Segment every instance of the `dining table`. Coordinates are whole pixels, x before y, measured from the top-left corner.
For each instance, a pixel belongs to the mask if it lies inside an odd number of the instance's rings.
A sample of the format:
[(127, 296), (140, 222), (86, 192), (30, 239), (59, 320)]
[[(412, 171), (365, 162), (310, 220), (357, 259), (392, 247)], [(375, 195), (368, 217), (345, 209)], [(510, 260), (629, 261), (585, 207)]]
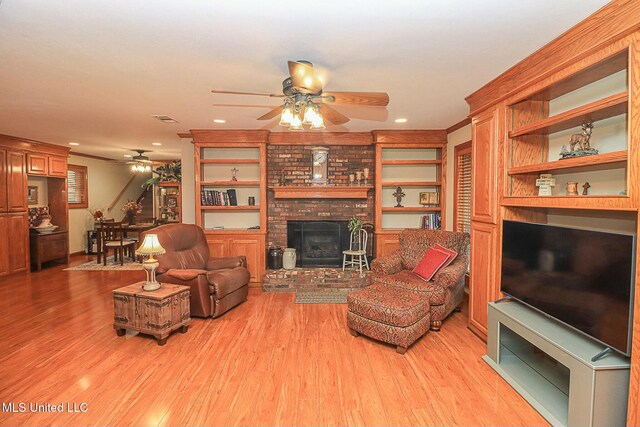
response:
[[(153, 229), (159, 225), (152, 223), (137, 223), (135, 224), (123, 224), (122, 227), (123, 237), (131, 239), (129, 236), (129, 232), (130, 234), (136, 233), (136, 237), (132, 239), (139, 243), (143, 232)], [(100, 263), (102, 255), (101, 237), (99, 231), (96, 236), (97, 240), (97, 262)]]

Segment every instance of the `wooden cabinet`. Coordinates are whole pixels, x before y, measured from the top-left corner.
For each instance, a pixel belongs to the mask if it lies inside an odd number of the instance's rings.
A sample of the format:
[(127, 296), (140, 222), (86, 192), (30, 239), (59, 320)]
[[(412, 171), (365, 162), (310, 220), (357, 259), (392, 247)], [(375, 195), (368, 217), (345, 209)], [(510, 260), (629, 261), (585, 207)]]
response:
[(25, 163), (25, 154), (18, 152), (8, 150), (6, 153), (7, 158), (6, 162), (7, 170), (7, 183), (6, 187), (7, 195), (7, 211), (12, 212), (26, 211), (28, 207), (27, 198), (27, 179)]
[(247, 232), (235, 234), (230, 234), (226, 232), (214, 232), (206, 231), (206, 237), (210, 252), (210, 256), (215, 257), (240, 256), (245, 256), (247, 261), (247, 268), (251, 276), (250, 283), (260, 283), (265, 270), (266, 249), (265, 235), (256, 233)]
[(182, 202), (181, 191), (181, 186), (180, 182), (160, 182), (155, 185), (155, 217), (167, 222), (168, 223), (181, 223)]
[(3, 255), (0, 258), (0, 276), (28, 270), (29, 256), (28, 242), (26, 234), (28, 229), (27, 213), (9, 213), (7, 214), (0, 214), (0, 251)]
[(36, 271), (40, 271), (42, 263), (57, 260), (64, 262), (68, 262), (68, 257), (69, 253), (68, 246), (68, 231), (56, 231), (46, 234), (40, 234), (34, 233), (30, 235), (30, 253), (31, 261)]
[(67, 157), (45, 154), (27, 153), (26, 157), (27, 165), (27, 173), (30, 175), (36, 175), (58, 177), (67, 177)]
[(496, 224), (497, 200), (497, 119), (495, 110), (490, 110), (476, 117), (472, 123), (472, 201), (471, 220)]
[(57, 177), (61, 177), (66, 178), (67, 176), (68, 165), (67, 164), (67, 158), (59, 156), (49, 156), (48, 161), (48, 176)]
[(27, 173), (31, 175), (40, 175), (47, 176), (49, 169), (49, 156), (42, 154), (37, 154), (29, 153), (26, 155), (27, 163)]
[(0, 212), (8, 212), (8, 195), (7, 190), (8, 174), (7, 155), (7, 151), (0, 149)]
[(399, 233), (377, 233), (376, 236), (376, 257), (381, 257), (386, 255), (398, 249), (399, 247)]
[(472, 221), (470, 231), (471, 243), (470, 271), (472, 272), (469, 285), (469, 328), (485, 340), (487, 336), (488, 320), (488, 303), (497, 299), (499, 292), (496, 288), (496, 272), (497, 256), (496, 251), (498, 232), (498, 226)]

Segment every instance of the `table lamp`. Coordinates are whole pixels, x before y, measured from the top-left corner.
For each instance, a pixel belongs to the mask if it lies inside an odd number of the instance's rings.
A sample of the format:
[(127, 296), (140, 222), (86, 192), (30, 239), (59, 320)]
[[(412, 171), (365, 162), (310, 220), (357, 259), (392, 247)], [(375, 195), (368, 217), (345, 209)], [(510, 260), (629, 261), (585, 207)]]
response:
[(147, 291), (151, 291), (159, 289), (161, 285), (156, 279), (155, 271), (159, 264), (153, 256), (158, 254), (162, 254), (166, 252), (159, 242), (158, 239), (157, 234), (146, 234), (142, 245), (136, 250), (136, 254), (141, 255), (149, 255), (149, 258), (144, 261), (143, 268), (145, 269), (147, 281), (143, 286), (143, 290)]

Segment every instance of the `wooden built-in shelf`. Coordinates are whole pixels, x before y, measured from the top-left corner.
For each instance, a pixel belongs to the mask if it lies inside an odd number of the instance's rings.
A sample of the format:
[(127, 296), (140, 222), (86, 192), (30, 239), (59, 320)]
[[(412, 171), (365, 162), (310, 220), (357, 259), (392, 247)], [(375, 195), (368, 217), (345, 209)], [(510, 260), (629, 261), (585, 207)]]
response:
[(272, 187), (274, 194), (274, 198), (279, 199), (320, 199), (324, 198), (329, 199), (366, 199), (368, 195), (368, 191), (374, 187), (372, 185), (360, 186), (334, 186), (329, 185), (325, 186), (282, 186)]
[(547, 118), (534, 123), (509, 132), (509, 137), (514, 138), (526, 135), (539, 134), (549, 134), (572, 128), (586, 123), (600, 120), (616, 116), (628, 112), (628, 93), (625, 91), (581, 106), (570, 110)]
[(417, 160), (409, 159), (398, 159), (394, 160), (382, 160), (381, 163), (383, 166), (386, 165), (437, 165), (442, 164), (442, 160), (423, 160), (415, 159)]
[(382, 181), (382, 187), (395, 187), (399, 186), (404, 187), (428, 187), (441, 186), (443, 182), (439, 181)]
[(629, 197), (625, 195), (621, 195), (565, 196), (560, 195), (556, 196), (524, 196), (520, 197), (512, 196), (503, 197), (501, 205), (505, 207), (518, 207), (549, 208), (576, 209), (623, 211), (638, 211)]
[(199, 164), (255, 164), (259, 164), (261, 160), (257, 159), (201, 159)]
[(227, 180), (225, 181), (200, 181), (200, 186), (203, 187), (256, 187), (260, 186), (260, 181), (235, 181)]
[(246, 205), (238, 206), (204, 206), (204, 205), (200, 207), (202, 210), (213, 211), (228, 211), (226, 210), (233, 211), (260, 211), (260, 205), (250, 206)]
[(577, 157), (555, 161), (513, 167), (508, 169), (508, 175), (527, 174), (582, 167), (589, 166), (612, 163), (623, 163), (627, 161), (628, 157), (628, 150), (622, 150), (613, 152), (588, 156)]
[(437, 212), (441, 211), (441, 207), (383, 207), (382, 210), (383, 213), (418, 213)]

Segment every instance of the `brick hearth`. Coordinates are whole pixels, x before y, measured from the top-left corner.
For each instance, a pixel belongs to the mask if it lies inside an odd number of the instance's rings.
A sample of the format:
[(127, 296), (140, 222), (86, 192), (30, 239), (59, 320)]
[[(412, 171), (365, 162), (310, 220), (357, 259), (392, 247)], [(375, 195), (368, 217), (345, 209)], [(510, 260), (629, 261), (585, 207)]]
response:
[(263, 278), (263, 289), (267, 292), (293, 292), (301, 290), (347, 289), (353, 289), (365, 287), (370, 284), (370, 271), (364, 271), (361, 277), (358, 271), (352, 270), (343, 271), (338, 268), (328, 268), (320, 267), (318, 268), (298, 268), (290, 270), (281, 269), (277, 270), (267, 270)]

